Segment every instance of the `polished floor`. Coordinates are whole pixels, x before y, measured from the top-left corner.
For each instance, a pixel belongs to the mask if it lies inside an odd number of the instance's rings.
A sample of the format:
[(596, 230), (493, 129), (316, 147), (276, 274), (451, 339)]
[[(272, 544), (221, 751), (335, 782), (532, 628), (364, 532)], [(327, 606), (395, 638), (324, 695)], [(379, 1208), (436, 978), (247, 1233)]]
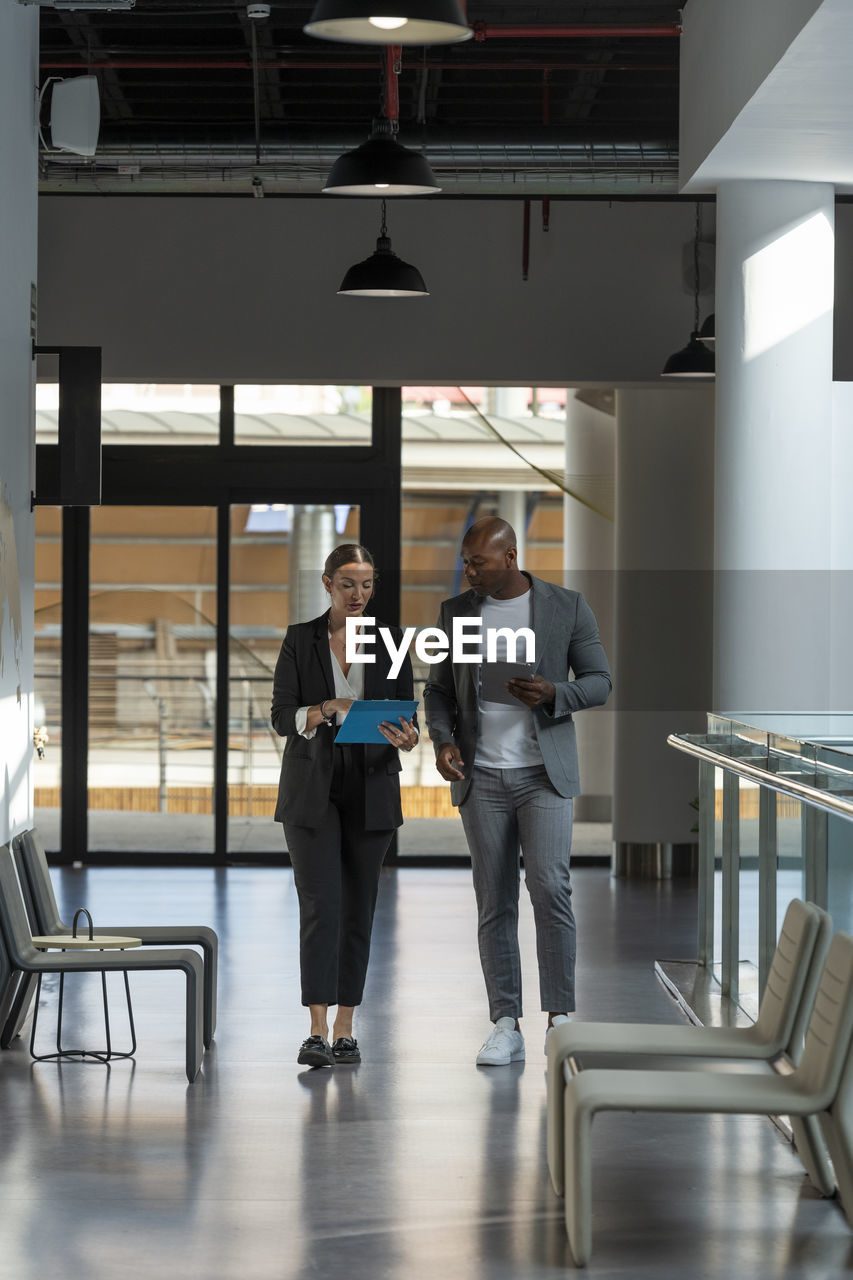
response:
[[(507, 1068), (475, 1068), (473, 1058), (488, 1027), (475, 943), (475, 913), (469, 873), (460, 869), (405, 868), (384, 872), (366, 1000), (356, 1030), (365, 1056), (362, 1066), (310, 1071), (296, 1066), (295, 1052), (307, 1026), (298, 1002), (295, 894), (289, 870), (245, 867), (219, 871), (207, 869), (69, 869), (55, 874), (66, 916), (84, 903), (98, 919), (213, 923), (221, 937), (220, 1009), (216, 1040), (197, 1082), (188, 1087), (183, 1070), (182, 986), (176, 974), (132, 976), (140, 1046), (135, 1064), (32, 1064), (23, 1041), (0, 1056), (0, 1278), (85, 1277), (89, 1280), (285, 1280), (312, 1277), (411, 1280), (540, 1280), (572, 1270), (559, 1201), (550, 1190), (544, 1158), (544, 1018), (537, 1010), (532, 921), (525, 901), (521, 926), (525, 957), (527, 1062)], [(819, 1200), (778, 1130), (761, 1118), (605, 1115), (595, 1123), (592, 1280), (710, 1280), (835, 1277), (853, 1268), (853, 1239), (836, 1203)], [(603, 867), (580, 867), (574, 877), (580, 944), (578, 1017), (674, 1021), (681, 1015), (653, 974), (653, 960), (694, 954), (696, 896), (688, 883), (616, 882)], [(70, 1016), (97, 1015), (96, 992), (69, 992)], [(55, 1007), (55, 988), (42, 996), (45, 1034)]]

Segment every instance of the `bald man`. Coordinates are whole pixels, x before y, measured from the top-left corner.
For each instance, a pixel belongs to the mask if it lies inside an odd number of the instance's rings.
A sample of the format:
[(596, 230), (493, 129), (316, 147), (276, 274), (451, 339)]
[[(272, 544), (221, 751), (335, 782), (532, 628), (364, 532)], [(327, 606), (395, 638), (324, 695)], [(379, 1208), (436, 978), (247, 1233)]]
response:
[[(512, 705), (483, 698), (482, 665), (456, 660), (452, 651), (432, 666), (423, 701), (439, 774), (450, 783), (453, 803), (459, 806), (471, 858), (478, 911), (478, 943), (493, 1027), (476, 1056), (477, 1065), (496, 1066), (523, 1060), (521, 967), (518, 941), (519, 847), (535, 918), (541, 1006), (548, 1015), (546, 1042), (552, 1026), (568, 1018), (575, 1008), (576, 927), (571, 900), (570, 861), (573, 797), (580, 792), (574, 713), (606, 702), (611, 688), (610, 671), (592, 611), (578, 592), (555, 586), (518, 569), (515, 531), (504, 521), (493, 516), (473, 523), (462, 542), (461, 557), (469, 591), (442, 603), (438, 625), (450, 637), (455, 619), (480, 617), (484, 637), (490, 628), (531, 629), (536, 642), (532, 676), (507, 682)], [(499, 639), (496, 657), (523, 661), (525, 652), (507, 654)]]

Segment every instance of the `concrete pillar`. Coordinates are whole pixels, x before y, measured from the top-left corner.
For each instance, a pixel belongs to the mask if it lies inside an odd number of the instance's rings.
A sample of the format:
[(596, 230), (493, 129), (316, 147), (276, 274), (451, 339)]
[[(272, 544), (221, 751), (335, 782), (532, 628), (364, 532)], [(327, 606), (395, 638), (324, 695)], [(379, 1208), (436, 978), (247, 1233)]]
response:
[[(566, 408), (565, 475), (570, 493), (564, 494), (564, 586), (581, 591), (594, 611), (606, 653), (613, 659), (614, 531), (615, 448), (616, 428), (615, 415), (580, 400), (570, 390)], [(610, 822), (612, 814), (614, 712), (608, 707), (588, 710), (576, 718), (582, 792), (575, 803), (575, 816), (578, 821)]]
[(785, 181), (721, 182), (717, 198), (717, 374), (715, 511), (717, 587), (714, 706), (728, 712), (821, 711), (830, 708), (830, 613), (833, 289), (834, 285), (834, 188), (828, 184)]
[(308, 621), (322, 614), (328, 606), (329, 598), (322, 582), (322, 573), (325, 560), (338, 542), (335, 528), (334, 507), (329, 505), (308, 504), (294, 506), (290, 550), (290, 595), (289, 622)]
[(9, 3), (0, 6), (0, 227), (0, 402), (4, 408), (0, 418), (0, 723), (0, 843), (33, 824), (32, 802), (34, 621), (33, 616), (34, 558), (34, 521), (29, 497), (34, 488), (34, 413), (31, 315), (36, 286), (37, 170), (36, 89), (38, 82), (38, 8)]
[(616, 565), (614, 699), (616, 713), (613, 810), (614, 868), (616, 874), (672, 874), (697, 838), (691, 831), (697, 815), (690, 805), (698, 790), (696, 766), (665, 744), (672, 731), (703, 732), (711, 696), (713, 603), (713, 386), (694, 386), (617, 391), (616, 496)]
[(497, 514), (511, 525), (515, 531), (516, 535), (519, 568), (526, 568), (527, 544), (526, 530), (527, 524), (527, 493), (522, 490), (505, 490), (498, 493)]

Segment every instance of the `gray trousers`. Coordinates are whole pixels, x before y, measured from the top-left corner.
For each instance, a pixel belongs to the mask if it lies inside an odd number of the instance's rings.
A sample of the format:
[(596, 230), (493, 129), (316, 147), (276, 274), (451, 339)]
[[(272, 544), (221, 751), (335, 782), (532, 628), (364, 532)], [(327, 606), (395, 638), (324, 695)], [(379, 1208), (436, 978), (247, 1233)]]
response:
[(542, 1011), (571, 1013), (575, 1008), (576, 926), (571, 902), (570, 861), (573, 801), (556, 793), (543, 766), (510, 769), (474, 768), (471, 787), (460, 812), (471, 857), (478, 912), (478, 943), (492, 1022), (503, 1016), (522, 1017), (522, 981), (518, 940), (519, 844), (524, 858), (525, 878), (534, 913)]

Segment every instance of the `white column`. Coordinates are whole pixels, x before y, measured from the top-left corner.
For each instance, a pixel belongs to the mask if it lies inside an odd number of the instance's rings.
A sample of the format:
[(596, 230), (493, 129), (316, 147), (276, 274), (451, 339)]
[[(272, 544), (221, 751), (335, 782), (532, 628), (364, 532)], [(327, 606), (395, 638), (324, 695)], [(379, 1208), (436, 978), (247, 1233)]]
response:
[(518, 564), (520, 568), (525, 568), (527, 555), (526, 538), (527, 519), (526, 515), (527, 503), (527, 493), (522, 490), (505, 490), (498, 493), (497, 514), (509, 523), (515, 531), (518, 557)]
[(717, 201), (717, 378), (715, 502), (717, 590), (715, 673), (715, 708), (728, 712), (821, 711), (830, 707), (830, 610), (833, 290), (834, 286), (834, 190), (831, 185), (788, 181), (732, 181), (719, 185)]
[(32, 293), (36, 280), (37, 158), (35, 99), (38, 76), (38, 9), (7, 3), (0, 6), (0, 222), (0, 397), (4, 412), (0, 416), (0, 724), (0, 843), (32, 824), (34, 519), (29, 505), (34, 484), (34, 418), (30, 315)]
[(691, 830), (696, 816), (689, 803), (697, 795), (696, 765), (666, 745), (667, 734), (675, 731), (702, 732), (711, 695), (713, 620), (713, 387), (697, 385), (617, 391), (616, 500), (616, 637), (614, 659), (614, 703), (616, 710), (613, 823), (617, 873), (657, 869), (666, 874), (674, 846), (696, 842)]
[[(564, 495), (564, 586), (581, 591), (595, 613), (605, 650), (612, 662), (613, 651), (614, 519), (616, 417), (579, 399), (570, 390), (566, 406), (565, 477), (570, 492)], [(576, 718), (582, 792), (575, 803), (575, 816), (578, 821), (611, 821), (613, 770), (613, 711), (608, 707), (591, 709)]]
[(290, 549), (290, 593), (289, 622), (308, 621), (322, 614), (329, 605), (329, 597), (322, 583), (322, 574), (325, 560), (337, 544), (333, 506), (313, 504), (294, 505)]

